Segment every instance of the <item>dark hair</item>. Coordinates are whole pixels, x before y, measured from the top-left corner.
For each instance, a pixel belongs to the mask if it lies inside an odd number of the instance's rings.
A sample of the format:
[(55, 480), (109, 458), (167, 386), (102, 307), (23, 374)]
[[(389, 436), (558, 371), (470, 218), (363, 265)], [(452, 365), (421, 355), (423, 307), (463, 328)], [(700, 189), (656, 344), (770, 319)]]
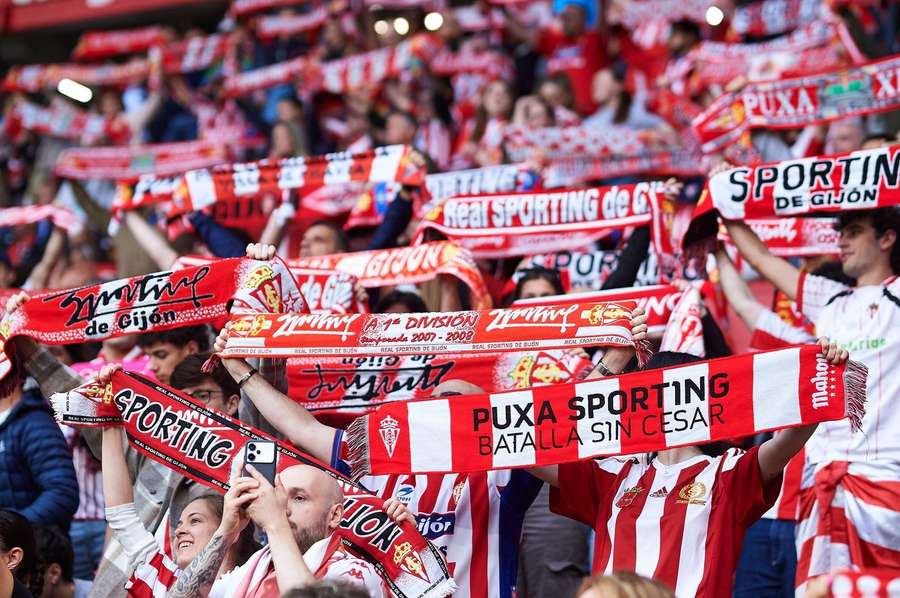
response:
[[(470, 141), (477, 143), (481, 141), (486, 131), (489, 118), (486, 110), (483, 105), (483, 102), (479, 102), (475, 112), (475, 123)], [(514, 99), (515, 95), (513, 87), (507, 82), (501, 79), (493, 79), (484, 86), (485, 91), (488, 86), (499, 83), (505, 86), (511, 97)], [(506, 117), (509, 117), (513, 109), (513, 104), (511, 101), (510, 112)]]
[(179, 348), (184, 347), (193, 340), (197, 345), (198, 351), (203, 352), (209, 351), (210, 347), (210, 334), (209, 327), (205, 324), (193, 326), (186, 326), (168, 330), (143, 333), (138, 336), (136, 344), (143, 349), (159, 343), (171, 344)]
[(627, 90), (625, 85), (627, 74), (627, 64), (621, 61), (614, 64), (610, 69), (613, 76), (614, 80), (622, 85), (621, 89), (618, 95), (618, 105), (612, 120), (613, 124), (621, 124), (626, 121), (630, 113), (633, 101), (631, 93)]
[(671, 24), (670, 34), (681, 33), (692, 37), (696, 40), (701, 39), (701, 30), (699, 25), (692, 20), (682, 19)]
[(306, 230), (308, 230), (315, 226), (322, 226), (327, 228), (335, 234), (337, 247), (338, 251), (342, 253), (349, 251), (350, 247), (349, 240), (344, 230), (333, 222), (323, 219), (312, 222)]
[(6, 552), (15, 547), (21, 548), (23, 552), (22, 561), (13, 574), (21, 581), (26, 580), (34, 569), (36, 553), (35, 535), (32, 526), (24, 516), (9, 510), (0, 510), (0, 550)]
[[(237, 565), (243, 565), (253, 554), (259, 550), (260, 546), (254, 539), (254, 525), (247, 524), (239, 535), (237, 540), (234, 545), (235, 559)], [(224, 509), (224, 495), (213, 493), (205, 493), (198, 496), (187, 503), (184, 507), (196, 501), (202, 500), (215, 517), (221, 521)]]
[(836, 230), (841, 231), (852, 223), (862, 220), (868, 221), (875, 231), (875, 236), (880, 239), (888, 230), (893, 230), (897, 237), (891, 249), (890, 265), (894, 274), (900, 273), (900, 209), (891, 206), (853, 212), (840, 212), (837, 217)]
[(538, 95), (534, 95), (532, 98), (532, 102), (541, 106), (546, 112), (549, 117), (551, 126), (554, 126), (556, 121), (555, 112), (554, 108), (548, 103), (545, 99)]
[(369, 594), (363, 588), (343, 582), (326, 580), (321, 580), (305, 587), (292, 589), (283, 594), (281, 598), (368, 598)]
[(541, 266), (537, 266), (520, 271), (522, 274), (517, 283), (512, 296), (513, 301), (520, 299), (523, 291), (524, 285), (528, 282), (534, 280), (544, 280), (551, 284), (555, 290), (555, 294), (560, 295), (565, 293), (558, 271)]
[(563, 72), (558, 72), (545, 78), (538, 86), (538, 88), (545, 83), (551, 83), (560, 86), (562, 89), (565, 97), (564, 106), (570, 110), (574, 109), (574, 96), (571, 81), (567, 75)]
[(208, 373), (202, 371), (203, 364), (211, 357), (211, 353), (197, 353), (188, 356), (176, 365), (170, 377), (170, 385), (174, 388), (180, 390), (191, 386), (195, 386), (204, 382), (210, 380), (222, 389), (225, 397), (240, 396), (240, 389), (235, 381), (219, 360), (212, 371)]
[(42, 580), (49, 566), (55, 563), (60, 566), (62, 579), (67, 582), (73, 582), (74, 556), (72, 546), (68, 537), (52, 527), (39, 526), (35, 528), (38, 553), (37, 575), (42, 579), (39, 585), (43, 585)]
[(375, 308), (374, 313), (384, 313), (390, 308), (396, 305), (402, 305), (406, 307), (410, 313), (420, 313), (427, 312), (428, 308), (421, 297), (415, 293), (397, 290), (394, 290), (383, 297), (379, 300)]

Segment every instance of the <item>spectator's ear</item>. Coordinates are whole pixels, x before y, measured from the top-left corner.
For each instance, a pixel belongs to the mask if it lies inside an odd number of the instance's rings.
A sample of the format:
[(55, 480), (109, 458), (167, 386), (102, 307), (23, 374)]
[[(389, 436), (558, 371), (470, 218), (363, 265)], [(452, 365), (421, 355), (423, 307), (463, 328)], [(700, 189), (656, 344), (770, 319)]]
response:
[(18, 547), (13, 547), (8, 551), (6, 553), (6, 565), (9, 570), (14, 573), (24, 559), (24, 552), (22, 548)]
[(225, 412), (230, 416), (237, 418), (238, 416), (238, 408), (240, 400), (240, 395), (232, 395), (225, 398), (224, 402)]
[(62, 571), (61, 566), (57, 563), (51, 563), (48, 567), (45, 573), (45, 584), (48, 580), (51, 585), (57, 585), (62, 579)]

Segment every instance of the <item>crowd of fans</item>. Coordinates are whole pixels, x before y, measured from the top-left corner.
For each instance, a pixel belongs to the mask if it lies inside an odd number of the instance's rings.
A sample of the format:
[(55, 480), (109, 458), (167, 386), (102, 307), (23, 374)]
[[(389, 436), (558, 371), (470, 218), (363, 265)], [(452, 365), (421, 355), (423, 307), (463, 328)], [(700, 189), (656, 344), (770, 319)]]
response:
[[(249, 213), (224, 217), (219, 206), (190, 213), (179, 235), (154, 207), (113, 213), (119, 180), (57, 175), (57, 158), (69, 147), (142, 145), (206, 140), (224, 148), (227, 163), (362, 151), (385, 145), (410, 145), (431, 174), (511, 164), (508, 131), (573, 128), (588, 133), (618, 127), (646, 131), (647, 148), (694, 152), (693, 172), (650, 171), (598, 174), (578, 182), (599, 185), (679, 178), (670, 195), (688, 216), (710, 171), (737, 155), (702, 154), (673, 95), (702, 110), (723, 94), (741, 89), (750, 73), (721, 85), (701, 85), (682, 73), (687, 58), (705, 40), (741, 43), (764, 41), (791, 33), (742, 34), (732, 24), (735, 11), (754, 2), (716, 2), (722, 19), (676, 10), (676, 4), (650, 0), (669, 11), (635, 28), (624, 16), (642, 0), (550, 0), (417, 6), (415, 2), (260, 2), (261, 11), (232, 6), (215, 32), (162, 30), (165, 45), (217, 33), (227, 42), (223, 57), (192, 73), (157, 72), (120, 86), (96, 87), (87, 105), (71, 101), (54, 90), (6, 89), (0, 153), (0, 202), (4, 207), (53, 205), (74, 212), (81, 226), (63, 228), (49, 219), (0, 228), (0, 281), (10, 314), (45, 290), (74, 288), (172, 268), (181, 255), (291, 259), (410, 245), (420, 191), (393, 184), (346, 185), (312, 206), (307, 189), (258, 198)], [(396, 521), (448, 522), (433, 539), (448, 560), (460, 596), (739, 596), (838, 595), (831, 577), (807, 578), (845, 568), (900, 570), (900, 446), (897, 442), (898, 361), (900, 213), (891, 207), (839, 215), (840, 258), (779, 259), (743, 222), (723, 223), (737, 252), (718, 247), (707, 266), (730, 307), (731, 321), (707, 299), (702, 318), (706, 359), (747, 351), (737, 324), (796, 342), (820, 341), (831, 361), (860, 360), (869, 367), (869, 403), (862, 441), (835, 422), (736, 440), (733, 446), (682, 447), (630, 462), (608, 459), (532, 469), (499, 470), (468, 475), (367, 476), (359, 482), (386, 501), (385, 508)], [(256, 472), (235, 480), (224, 497), (132, 448), (120, 428), (75, 428), (55, 423), (48, 397), (96, 378), (108, 381), (112, 364), (146, 374), (210, 407), (275, 435), (341, 471), (348, 448), (341, 429), (318, 420), (278, 387), (277, 365), (225, 358), (210, 372), (203, 364), (223, 347), (228, 333), (203, 325), (63, 346), (44, 346), (22, 336), (10, 342), (23, 382), (0, 400), (0, 595), (64, 598), (88, 596), (196, 596), (378, 596), (385, 591), (375, 566), (348, 553), (324, 553), (340, 518), (341, 490), (332, 478), (309, 466), (282, 471), (278, 490)], [(326, 63), (423, 37), (476, 66), (441, 71), (423, 55), (385, 76), (368, 76), (336, 93), (304, 76), (237, 95), (227, 92), (229, 78), (301, 57)], [(900, 119), (888, 112), (789, 129), (754, 131), (744, 143), (759, 163), (888, 146), (896, 142)], [(893, 2), (765, 2), (786, 20), (794, 4), (816, 4), (815, 17), (837, 19), (869, 61), (900, 52), (900, 5)], [(455, 278), (446, 275), (415, 285), (352, 289), (367, 311), (387, 314), (471, 309), (471, 292)], [(524, 256), (476, 261), (495, 305), (577, 291), (554, 267), (530, 264)], [(832, 476), (834, 558), (823, 568), (797, 549), (824, 524), (815, 497), (790, 510), (774, 508), (784, 469), (806, 443), (803, 492), (814, 492), (823, 470)], [(594, 290), (632, 287), (653, 264), (649, 226), (618, 230), (585, 249), (617, 251), (615, 265), (588, 286)], [(15, 109), (24, 103), (89, 112), (107, 119), (103, 134), (80, 139), (17, 126)], [(747, 282), (763, 278), (801, 308), (810, 326), (788, 333)], [(686, 476), (706, 476), (711, 505), (693, 516), (670, 499), (646, 508), (643, 499), (664, 498)], [(634, 352), (585, 348), (596, 366), (589, 377), (619, 375), (630, 365)], [(532, 148), (516, 186), (495, 191), (539, 189), (552, 148)], [(326, 16), (310, 28), (272, 36), (260, 34), (262, 19), (308, 16), (323, 9)], [(482, 380), (443, 380), (432, 397), (483, 393)], [(675, 367), (699, 358), (662, 350), (644, 369)], [(614, 499), (624, 489), (647, 488), (638, 510)], [(638, 311), (632, 317), (634, 339), (657, 341)], [(362, 201), (375, 204), (375, 221), (353, 222)], [(262, 547), (273, 564), (249, 582)]]

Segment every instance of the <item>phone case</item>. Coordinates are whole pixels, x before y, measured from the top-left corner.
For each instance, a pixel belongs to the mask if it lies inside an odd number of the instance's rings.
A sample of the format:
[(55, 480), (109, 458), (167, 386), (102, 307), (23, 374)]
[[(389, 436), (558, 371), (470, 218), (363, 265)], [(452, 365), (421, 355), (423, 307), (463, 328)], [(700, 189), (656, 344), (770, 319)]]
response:
[(244, 473), (246, 476), (246, 465), (251, 465), (273, 485), (274, 485), (276, 470), (276, 458), (277, 456), (275, 443), (271, 441), (259, 441), (253, 440), (246, 443), (244, 449)]

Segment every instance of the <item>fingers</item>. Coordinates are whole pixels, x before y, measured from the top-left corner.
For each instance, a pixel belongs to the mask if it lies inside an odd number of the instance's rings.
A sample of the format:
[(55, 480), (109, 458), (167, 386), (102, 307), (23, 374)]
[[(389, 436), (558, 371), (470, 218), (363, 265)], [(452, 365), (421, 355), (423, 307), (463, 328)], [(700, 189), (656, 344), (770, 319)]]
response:
[(259, 482), (253, 478), (243, 477), (239, 477), (234, 480), (226, 494), (230, 494), (234, 499), (249, 490), (254, 490), (259, 488)]
[(249, 243), (246, 248), (246, 257), (258, 260), (271, 260), (275, 255), (276, 249), (274, 245), (257, 243)]
[(416, 523), (415, 519), (406, 507), (395, 498), (390, 498), (384, 502), (384, 510), (395, 523), (400, 523), (406, 521), (413, 524)]
[(229, 337), (229, 326), (224, 326), (219, 332), (214, 343), (213, 348), (213, 353), (220, 353), (224, 351)]
[(272, 486), (269, 482), (255, 467), (251, 465), (247, 465), (246, 470), (249, 475), (258, 482), (260, 489), (272, 488)]
[(112, 375), (117, 371), (122, 370), (122, 366), (119, 364), (110, 364), (103, 367), (98, 374), (96, 379), (98, 383), (102, 384), (106, 384), (110, 383)]
[(839, 365), (846, 362), (849, 357), (849, 353), (844, 349), (840, 348), (836, 342), (831, 341), (826, 337), (819, 337), (818, 342), (822, 353), (830, 364)]
[(23, 291), (12, 295), (8, 299), (6, 305), (6, 313), (9, 314), (19, 309), (26, 302), (31, 298), (28, 293)]

